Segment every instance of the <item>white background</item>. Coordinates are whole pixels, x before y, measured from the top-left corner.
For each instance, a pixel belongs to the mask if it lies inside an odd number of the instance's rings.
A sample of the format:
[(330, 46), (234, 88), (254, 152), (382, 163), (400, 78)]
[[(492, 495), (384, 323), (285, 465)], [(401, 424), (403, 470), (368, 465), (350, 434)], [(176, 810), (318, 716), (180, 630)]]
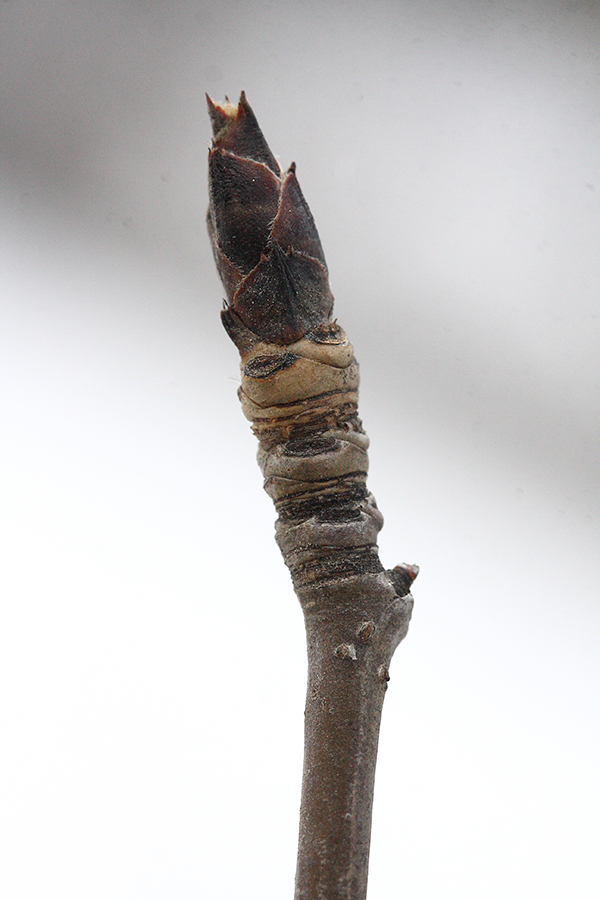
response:
[(305, 666), (302, 616), (272, 536), (274, 514), (255, 463), (255, 441), (237, 403), (238, 356), (220, 326), (221, 291), (205, 233), (206, 157), (210, 134), (203, 93), (235, 99), (243, 87), (281, 164), (294, 160), (326, 251), (338, 317), (353, 341), (362, 369), (361, 413), (372, 442), (370, 485), (387, 520), (380, 539), (383, 564), (419, 563), (412, 630), (394, 659), (385, 707), (376, 790), (369, 897), (413, 900), (598, 899), (599, 720), (600, 144), (600, 6), (594, 2), (422, 2), (65, 2), (5, 0), (0, 6), (1, 136), (0, 470), (1, 474), (0, 603), (0, 888), (5, 900), (57, 897), (63, 900), (266, 900), (292, 896), (301, 769)]

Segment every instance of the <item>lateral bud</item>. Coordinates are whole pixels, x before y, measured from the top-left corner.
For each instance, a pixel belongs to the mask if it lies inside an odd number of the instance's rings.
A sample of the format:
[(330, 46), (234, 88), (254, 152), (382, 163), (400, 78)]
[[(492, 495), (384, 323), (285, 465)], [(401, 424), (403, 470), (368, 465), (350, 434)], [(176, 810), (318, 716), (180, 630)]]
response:
[(357, 660), (357, 656), (355, 647), (353, 644), (343, 643), (335, 648), (334, 655), (340, 659), (348, 659), (353, 661)]
[(409, 595), (412, 584), (416, 578), (420, 571), (419, 566), (412, 564), (403, 564), (395, 566), (392, 570), (386, 570), (400, 598)]

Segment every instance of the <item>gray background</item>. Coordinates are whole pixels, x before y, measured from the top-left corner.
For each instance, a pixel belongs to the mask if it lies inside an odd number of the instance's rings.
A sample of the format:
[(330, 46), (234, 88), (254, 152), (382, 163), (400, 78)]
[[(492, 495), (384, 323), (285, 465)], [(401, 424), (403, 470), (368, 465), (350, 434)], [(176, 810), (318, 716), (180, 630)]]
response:
[(384, 563), (419, 562), (414, 625), (394, 660), (385, 708), (375, 805), (369, 897), (547, 900), (598, 898), (599, 606), (600, 8), (597, 2), (222, 2), (6, 2), (0, 4), (1, 149), (0, 460), (2, 506), (0, 552), (1, 880), (4, 898), (261, 900), (292, 895), (300, 782), (305, 667), (302, 616), (272, 536), (274, 514), (254, 460), (255, 442), (237, 404), (238, 356), (219, 325), (220, 289), (204, 228), (209, 127), (203, 93), (235, 99), (243, 87), (281, 164), (294, 160), (326, 251), (338, 316), (353, 341), (362, 367), (361, 413), (372, 441), (370, 485), (387, 520), (380, 542)]

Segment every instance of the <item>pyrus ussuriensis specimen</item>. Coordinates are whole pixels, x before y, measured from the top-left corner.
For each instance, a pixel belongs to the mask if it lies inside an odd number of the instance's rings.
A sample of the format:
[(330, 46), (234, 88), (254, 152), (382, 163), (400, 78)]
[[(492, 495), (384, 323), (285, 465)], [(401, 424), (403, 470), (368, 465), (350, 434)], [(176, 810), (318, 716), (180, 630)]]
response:
[(374, 778), (381, 711), (393, 652), (407, 632), (413, 605), (410, 589), (419, 567), (403, 564), (386, 571), (379, 559), (376, 539), (384, 521), (366, 485), (368, 440), (358, 416), (359, 372), (353, 349), (340, 325), (332, 319), (333, 301), (325, 258), (314, 220), (299, 186), (294, 163), (284, 173), (268, 146), (243, 92), (238, 104), (207, 102), (214, 136), (209, 155), (209, 197), (208, 228), (215, 260), (227, 296), (221, 320), (241, 355), (240, 403), (259, 441), (258, 460), (264, 476), (264, 486), (277, 508), (276, 537), (304, 612), (308, 655), (308, 683), (305, 716), (305, 748), (295, 900), (363, 900), (366, 894)]

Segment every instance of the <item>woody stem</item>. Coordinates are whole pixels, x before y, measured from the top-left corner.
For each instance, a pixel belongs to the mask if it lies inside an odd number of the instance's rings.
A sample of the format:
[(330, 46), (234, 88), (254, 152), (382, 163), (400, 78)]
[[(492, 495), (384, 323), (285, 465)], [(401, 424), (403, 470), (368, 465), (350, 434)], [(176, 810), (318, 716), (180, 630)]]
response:
[(389, 614), (393, 599), (387, 593), (383, 580), (372, 576), (360, 576), (335, 587), (330, 596), (322, 596), (318, 604), (305, 610), (308, 657), (308, 680), (305, 719), (305, 745), (295, 900), (362, 900), (366, 897), (374, 782), (381, 714), (388, 676), (388, 664), (397, 635), (398, 620)]

